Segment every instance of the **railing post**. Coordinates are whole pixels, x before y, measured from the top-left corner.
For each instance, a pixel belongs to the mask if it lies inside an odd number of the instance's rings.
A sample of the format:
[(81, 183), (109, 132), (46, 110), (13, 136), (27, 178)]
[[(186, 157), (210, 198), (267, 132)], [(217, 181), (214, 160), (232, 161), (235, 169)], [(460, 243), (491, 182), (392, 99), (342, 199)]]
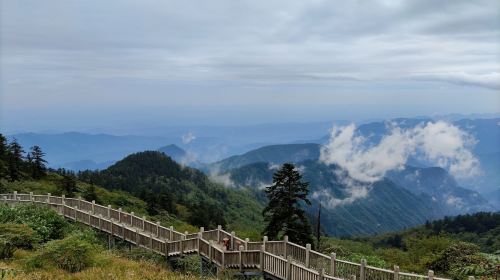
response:
[(336, 253), (331, 253), (330, 271), (330, 275), (333, 276), (335, 276), (336, 270)]
[(82, 205), (81, 207), (82, 202), (82, 198), (80, 195), (78, 198), (78, 208), (81, 209), (82, 209)]
[(156, 223), (156, 237), (159, 237), (160, 235), (160, 223), (158, 220)]
[(259, 257), (260, 265), (260, 271), (263, 272), (265, 267), (264, 266), (264, 257), (265, 247), (266, 246), (262, 245), (261, 244)]
[(266, 249), (266, 242), (268, 241), (268, 237), (266, 236), (264, 236), (263, 239), (263, 245), (262, 245), (264, 249), (265, 252)]
[(169, 243), (168, 241), (164, 241), (164, 247), (165, 253), (164, 251), (166, 259), (168, 259), (169, 253), (169, 249), (168, 247)]
[(118, 208), (118, 219), (119, 223), (122, 223), (122, 216), (121, 218), (122, 214), (122, 208)]
[(221, 239), (220, 241), (220, 233), (222, 229), (222, 227), (223, 226), (219, 225), (217, 227), (217, 243), (220, 243)]
[(225, 269), (225, 252), (227, 251), (227, 247), (225, 246), (222, 247), (222, 253), (223, 251), (222, 255), (221, 266), (222, 269)]
[(95, 212), (95, 200), (92, 200), (92, 204), (91, 208), (92, 206), (91, 211), (93, 215)]
[(100, 230), (102, 230), (102, 214), (99, 214), (98, 219), (98, 225)]
[(111, 219), (110, 222), (110, 233), (111, 237), (115, 238), (113, 237), (114, 235), (114, 228), (113, 230), (114, 226), (114, 223)]
[(306, 250), (305, 261), (305, 265), (308, 269), (310, 265), (310, 256), (311, 244), (306, 244)]
[(288, 241), (288, 237), (286, 234), (283, 238), (283, 254), (284, 258), (287, 258), (287, 253)]
[(151, 232), (149, 238), (150, 236), (150, 243), (149, 244), (152, 251), (153, 249), (153, 235)]
[(169, 230), (170, 228), (169, 237), (169, 241), (172, 241), (173, 237), (173, 230), (174, 230), (173, 226), (170, 226)]
[(433, 270), (429, 270), (428, 273), (428, 280), (433, 280), (434, 276), (434, 271)]
[(200, 227), (199, 236), (201, 236), (201, 239), (203, 237), (204, 227)]
[(146, 218), (144, 215), (141, 220), (142, 222), (142, 231), (145, 231), (145, 224)]
[(245, 238), (244, 247), (245, 251), (249, 250), (248, 249), (248, 244), (250, 240), (249, 238)]
[(17, 201), (17, 191), (14, 191), (14, 201)]
[(76, 204), (74, 207), (74, 220), (77, 221), (77, 215), (78, 207)]
[(399, 280), (399, 274), (400, 270), (399, 266), (395, 265), (394, 266), (394, 280)]
[(362, 259), (361, 261), (360, 270), (360, 280), (364, 280), (366, 279), (365, 275), (366, 269), (366, 259)]
[(51, 193), (48, 193), (47, 196), (47, 201), (49, 205), (50, 203)]
[(209, 243), (209, 253), (208, 255), (210, 263), (212, 262), (212, 254), (213, 240), (210, 240)]
[(285, 268), (286, 275), (286, 279), (289, 280), (291, 279), (291, 272), (292, 258), (290, 256), (287, 258), (286, 269)]
[(238, 249), (239, 253), (239, 265), (240, 271), (243, 271), (243, 264), (242, 251), (244, 250), (244, 246), (242, 245), (240, 245)]
[(235, 233), (233, 230), (231, 233), (231, 237), (230, 242), (231, 250), (235, 250), (236, 249), (234, 245)]
[(137, 247), (139, 247), (140, 243), (139, 240), (140, 242), (139, 237), (139, 229), (136, 229), (135, 234), (136, 232), (135, 237), (135, 242)]
[(199, 256), (201, 252), (200, 251), (200, 241), (202, 238), (202, 233), (200, 232), (198, 233), (197, 244), (197, 251)]
[(184, 245), (185, 235), (181, 235), (180, 246), (180, 251), (181, 257), (184, 253)]
[(61, 197), (63, 207), (65, 205), (66, 205), (65, 199), (65, 195), (63, 194)]
[(30, 201), (33, 202), (34, 201), (33, 192), (30, 192)]
[(324, 268), (321, 268), (319, 271), (319, 277), (318, 279), (320, 280), (324, 280), (325, 271)]
[(110, 219), (111, 219), (111, 205), (108, 205), (107, 208), (107, 218)]
[(130, 224), (133, 228), (134, 227), (133, 222), (133, 218), (135, 215), (134, 211), (133, 213), (132, 211), (130, 214)]

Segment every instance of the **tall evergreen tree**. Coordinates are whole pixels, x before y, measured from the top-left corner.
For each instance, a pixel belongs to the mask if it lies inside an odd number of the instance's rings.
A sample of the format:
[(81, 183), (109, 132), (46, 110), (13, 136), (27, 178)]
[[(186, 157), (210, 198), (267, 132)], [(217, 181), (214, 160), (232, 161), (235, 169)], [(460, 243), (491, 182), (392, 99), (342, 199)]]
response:
[(46, 175), (46, 168), (45, 163), (47, 163), (47, 161), (43, 158), (45, 155), (41, 149), (40, 147), (35, 145), (35, 146), (31, 147), (32, 172), (32, 177), (35, 179), (39, 179)]
[(312, 243), (312, 230), (305, 213), (301, 206), (301, 202), (307, 205), (311, 204), (307, 197), (309, 191), (308, 187), (309, 183), (301, 181), (302, 177), (293, 164), (285, 163), (280, 170), (275, 173), (273, 177), (273, 184), (265, 190), (267, 196), (269, 200), (267, 207), (263, 210), (264, 219), (267, 224), (263, 233), (271, 239), (278, 239), (287, 234), (290, 241), (301, 244)]
[(8, 145), (6, 137), (4, 135), (0, 134), (0, 179), (6, 178), (8, 174), (7, 161), (8, 149)]
[(24, 150), (23, 150), (21, 145), (20, 145), (15, 138), (8, 146), (7, 161), (8, 176), (10, 181), (16, 181), (21, 179), (22, 175), (22, 169), (24, 164), (23, 159)]

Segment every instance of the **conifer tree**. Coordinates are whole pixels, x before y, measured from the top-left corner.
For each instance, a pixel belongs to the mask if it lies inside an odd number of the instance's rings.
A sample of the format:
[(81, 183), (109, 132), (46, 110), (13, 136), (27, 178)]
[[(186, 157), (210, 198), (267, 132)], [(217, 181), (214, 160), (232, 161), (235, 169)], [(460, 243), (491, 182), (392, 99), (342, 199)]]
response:
[(311, 227), (304, 211), (301, 206), (302, 202), (309, 206), (311, 204), (307, 197), (309, 191), (308, 187), (309, 183), (301, 181), (302, 177), (293, 164), (287, 163), (273, 175), (273, 184), (265, 190), (269, 202), (267, 206), (263, 211), (264, 219), (267, 225), (263, 233), (273, 240), (280, 238), (286, 234), (290, 241), (304, 245), (313, 241)]
[(22, 175), (22, 169), (24, 164), (23, 159), (23, 155), (24, 151), (15, 138), (8, 146), (7, 158), (7, 162), (8, 176), (10, 181), (16, 181), (21, 179)]
[(1, 133), (0, 135), (0, 179), (6, 178), (8, 174), (7, 163), (8, 145), (7, 140)]
[(31, 147), (31, 157), (30, 155), (32, 162), (32, 177), (35, 179), (39, 179), (46, 175), (46, 168), (45, 163), (47, 162), (43, 157), (46, 155), (42, 151), (40, 147), (35, 145), (36, 146)]

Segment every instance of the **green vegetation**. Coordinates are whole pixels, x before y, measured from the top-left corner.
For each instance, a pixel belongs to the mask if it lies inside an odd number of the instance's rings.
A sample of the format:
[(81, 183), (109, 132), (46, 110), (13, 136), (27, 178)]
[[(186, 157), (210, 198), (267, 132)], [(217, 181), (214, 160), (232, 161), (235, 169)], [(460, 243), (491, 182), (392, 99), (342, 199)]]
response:
[(367, 259), (368, 264), (381, 267), (391, 268), (395, 265), (400, 266), (401, 270), (423, 273), (430, 269), (434, 270), (437, 274), (457, 279), (464, 279), (469, 275), (474, 275), (486, 279), (494, 279), (500, 275), (500, 237), (499, 233), (500, 227), (500, 213), (478, 213), (471, 215), (463, 215), (427, 223), (423, 226), (397, 232), (370, 237), (348, 239), (322, 238), (320, 247), (323, 252), (337, 252), (337, 257), (358, 262), (363, 258)]
[(289, 163), (285, 163), (280, 170), (275, 173), (273, 177), (273, 184), (265, 190), (269, 201), (268, 206), (263, 210), (264, 219), (267, 224), (264, 230), (264, 234), (268, 236), (271, 240), (279, 240), (282, 236), (287, 235), (290, 241), (296, 243), (304, 245), (313, 243), (311, 227), (304, 211), (301, 207), (301, 203), (311, 204), (307, 197), (308, 193), (308, 183), (302, 182), (300, 173), (296, 170), (294, 165)]
[[(28, 205), (17, 205), (12, 208), (2, 204), (0, 208), (0, 279), (120, 279), (198, 279), (186, 272), (182, 274), (170, 271), (165, 266), (165, 260), (162, 256), (146, 257), (144, 253), (136, 253), (142, 249), (135, 249), (135, 258), (128, 249), (118, 248), (113, 251), (104, 250), (104, 239), (92, 230), (80, 225), (67, 222), (59, 223), (54, 223), (54, 217), (63, 218), (54, 211), (44, 206)], [(55, 229), (54, 224), (58, 224), (59, 228)], [(140, 254), (144, 257), (137, 258)]]
[(152, 216), (167, 213), (198, 227), (215, 228), (220, 224), (231, 230), (238, 229), (240, 234), (250, 237), (258, 237), (261, 229), (262, 219), (260, 212), (263, 207), (249, 192), (244, 190), (228, 189), (218, 184), (211, 182), (208, 177), (198, 170), (180, 165), (163, 153), (154, 151), (148, 151), (130, 155), (103, 171), (84, 171), (77, 174), (78, 179), (92, 185), (96, 184), (112, 191), (119, 190), (129, 193), (146, 202), (147, 213)]

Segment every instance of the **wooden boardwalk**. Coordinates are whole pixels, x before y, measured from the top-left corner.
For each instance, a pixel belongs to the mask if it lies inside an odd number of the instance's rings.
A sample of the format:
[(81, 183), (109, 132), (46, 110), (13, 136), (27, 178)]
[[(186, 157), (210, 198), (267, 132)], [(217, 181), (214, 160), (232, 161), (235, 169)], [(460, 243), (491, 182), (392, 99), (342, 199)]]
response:
[[(435, 277), (431, 270), (427, 276), (401, 272), (397, 266), (390, 270), (368, 266), (364, 259), (360, 264), (338, 259), (334, 253), (329, 256), (312, 250), (309, 244), (305, 247), (290, 242), (286, 239), (279, 241), (269, 241), (266, 236), (260, 242), (252, 242), (247, 239), (243, 240), (232, 233), (224, 231), (219, 225), (217, 229), (205, 231), (202, 227), (198, 233), (178, 232), (172, 227), (164, 227), (159, 224), (126, 212), (121, 209), (114, 209), (109, 205), (105, 206), (75, 198), (69, 198), (48, 195), (20, 194), (16, 192), (12, 194), (0, 194), (1, 201), (9, 204), (20, 203), (33, 203), (45, 205), (55, 209), (68, 219), (80, 222), (107, 233), (111, 236), (120, 238), (137, 246), (151, 250), (158, 254), (168, 257), (179, 256), (185, 254), (197, 254), (217, 266), (219, 270), (234, 269), (241, 271), (259, 271), (265, 276), (272, 276), (277, 279), (294, 280), (356, 279), (363, 280), (418, 280), (427, 279), (445, 280)], [(229, 248), (222, 247), (223, 238), (229, 239)]]

